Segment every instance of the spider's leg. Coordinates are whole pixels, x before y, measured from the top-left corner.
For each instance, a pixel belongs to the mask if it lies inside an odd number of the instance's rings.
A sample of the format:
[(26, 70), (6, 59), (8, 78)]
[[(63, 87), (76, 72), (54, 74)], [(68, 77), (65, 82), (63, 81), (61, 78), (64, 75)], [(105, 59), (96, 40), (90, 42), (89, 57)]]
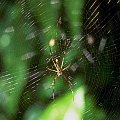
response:
[(50, 55), (51, 57), (52, 55), (52, 51), (50, 46), (49, 45)]
[(49, 70), (54, 72), (58, 72), (57, 71), (47, 67), (45, 67)]
[(63, 57), (61, 65), (61, 69), (62, 69), (64, 61), (64, 57)]
[(52, 61), (56, 69), (57, 69), (57, 65), (54, 61), (52, 57)]
[(63, 67), (63, 71), (69, 68), (71, 64), (70, 64), (64, 68)]
[[(52, 50), (50, 46), (49, 48), (50, 52), (50, 56), (52, 56), (53, 52), (52, 54)], [(55, 67), (56, 67), (56, 65), (52, 57), (52, 61)]]
[(52, 82), (53, 94), (53, 101), (55, 97), (54, 96), (55, 90), (54, 92), (55, 88), (55, 82), (58, 77), (57, 74)]
[[(57, 67), (57, 66), (54, 60), (53, 59), (52, 57), (52, 61), (55, 67), (56, 69)], [(52, 56), (53, 52), (52, 54), (52, 50), (50, 46), (49, 48), (50, 52), (50, 56)]]
[[(50, 46), (49, 45), (50, 55), (51, 57), (52, 55), (52, 50)], [(56, 65), (52, 57), (52, 61), (56, 69)]]
[(68, 84), (71, 91), (73, 98), (73, 102), (74, 100), (74, 93), (72, 89), (72, 84), (70, 80), (65, 77), (67, 76), (63, 75), (64, 78)]

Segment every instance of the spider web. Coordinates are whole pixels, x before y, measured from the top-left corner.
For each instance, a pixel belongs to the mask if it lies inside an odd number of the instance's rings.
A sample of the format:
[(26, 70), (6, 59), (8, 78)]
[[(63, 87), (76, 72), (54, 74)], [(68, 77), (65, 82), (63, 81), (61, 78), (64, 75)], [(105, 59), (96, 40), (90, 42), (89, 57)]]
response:
[[(65, 2), (66, 1), (52, 0), (49, 5), (47, 0), (33, 1), (29, 1), (21, 0), (19, 1), (4, 1), (0, 2), (2, 6), (0, 6), (2, 13), (0, 13), (1, 21), (1, 41), (0, 64), (1, 68), (0, 85), (0, 111), (2, 114), (5, 110), (6, 119), (10, 117), (12, 119), (24, 119), (26, 113), (27, 115), (27, 110), (32, 109), (33, 106), (41, 106), (42, 103), (42, 110), (52, 102), (52, 89), (49, 88), (55, 75), (46, 69), (47, 65), (53, 66), (51, 62), (49, 62), (50, 58), (50, 53), (49, 42), (52, 37), (54, 37), (58, 44), (52, 48), (53, 54), (52, 56), (65, 57), (65, 61), (64, 65), (71, 64), (70, 68), (65, 73), (68, 79), (70, 79), (73, 84), (73, 89), (81, 86), (81, 82), (73, 79), (77, 76), (86, 76), (83, 82), (87, 87), (88, 91), (86, 99), (86, 102), (89, 95), (93, 98), (98, 109), (105, 112), (106, 116), (99, 119), (113, 120), (119, 119), (119, 101), (120, 97), (119, 92), (120, 67), (119, 64), (120, 60), (119, 49), (119, 36), (120, 32), (119, 24), (120, 20), (119, 1), (115, 0), (96, 0), (94, 1), (90, 0), (86, 1), (84, 7), (83, 12), (79, 12), (82, 17), (83, 25), (76, 23), (82, 21), (74, 21), (75, 27), (72, 26), (70, 15), (68, 15), (69, 8)], [(55, 97), (58, 98), (62, 96), (67, 92), (71, 92), (69, 87), (67, 83), (62, 79), (64, 78), (59, 78), (56, 83)], [(90, 120), (96, 119), (94, 107), (91, 105), (87, 104), (84, 114), (84, 119)], [(8, 101), (14, 101), (18, 104), (13, 107), (17, 111), (17, 115), (9, 115), (7, 111), (12, 110), (7, 107), (7, 103), (11, 103)], [(68, 46), (66, 45), (66, 41), (70, 41)], [(76, 29), (81, 30), (78, 33)], [(14, 113), (14, 109), (10, 114)], [(64, 56), (64, 51), (66, 52)]]

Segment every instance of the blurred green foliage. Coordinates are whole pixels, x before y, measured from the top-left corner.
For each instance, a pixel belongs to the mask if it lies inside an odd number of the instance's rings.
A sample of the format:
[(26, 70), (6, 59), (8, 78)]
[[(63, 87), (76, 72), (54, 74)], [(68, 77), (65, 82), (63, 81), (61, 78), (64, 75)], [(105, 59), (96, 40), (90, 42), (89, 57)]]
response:
[[(85, 56), (83, 56), (82, 50), (84, 45), (85, 38), (83, 33), (84, 23), (84, 16), (86, 1), (82, 0), (17, 0), (9, 1), (5, 1), (0, 1), (0, 120), (20, 120), (18, 119), (27, 120), (83, 120), (81, 119), (87, 120), (91, 119), (96, 120), (104, 120), (106, 117), (106, 112), (103, 107), (99, 108), (95, 102), (95, 98), (91, 98), (91, 92), (95, 93), (96, 88), (90, 91), (86, 85), (88, 83), (91, 89), (92, 88), (94, 77), (89, 84), (88, 78), (94, 74), (99, 73), (99, 76), (94, 83), (101, 86), (104, 86), (104, 81), (105, 75), (108, 82), (109, 75), (112, 70), (111, 63), (109, 63), (109, 59), (112, 57), (107, 54), (105, 57), (103, 54), (102, 61), (98, 54), (96, 54), (97, 44), (93, 49), (95, 55), (95, 59), (99, 60), (95, 63), (96, 67), (93, 71), (94, 65), (88, 62)], [(52, 98), (53, 90), (49, 88), (56, 74), (49, 71), (45, 68), (49, 65), (51, 68), (53, 65), (52, 61), (48, 62), (51, 56), (50, 53), (51, 48), (53, 54), (52, 57), (56, 56), (60, 58), (60, 62), (64, 56), (64, 66), (71, 65), (71, 66), (68, 70), (63, 73), (69, 79), (70, 74), (72, 78), (71, 82), (73, 83), (72, 90), (75, 92), (72, 94), (69, 84), (65, 81), (64, 76), (60, 76), (56, 81), (55, 88), (55, 100), (51, 99)], [(51, 38), (56, 40), (55, 46), (50, 48), (49, 44)], [(77, 65), (77, 70), (73, 71), (71, 67)], [(66, 47), (66, 40), (70, 40), (70, 44)], [(66, 35), (65, 40), (61, 37), (63, 33)], [(100, 60), (102, 68), (98, 65)], [(110, 73), (107, 75), (103, 73)], [(82, 62), (78, 62), (81, 60), (82, 58)]]

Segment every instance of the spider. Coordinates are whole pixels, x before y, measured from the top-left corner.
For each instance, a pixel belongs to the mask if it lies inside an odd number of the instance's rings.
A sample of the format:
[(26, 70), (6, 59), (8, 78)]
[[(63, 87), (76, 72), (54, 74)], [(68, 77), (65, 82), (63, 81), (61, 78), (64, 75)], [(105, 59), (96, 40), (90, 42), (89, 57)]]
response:
[[(72, 86), (72, 84), (68, 78), (67, 80), (67, 78), (63, 73), (63, 71), (67, 70), (70, 66), (70, 64), (65, 67), (63, 67), (64, 65), (64, 58), (63, 56), (61, 64), (58, 58), (59, 57), (53, 57), (51, 58), (54, 68), (56, 69), (54, 69), (47, 67), (48, 70), (52, 72), (56, 73), (56, 74), (53, 81), (52, 82), (51, 86), (53, 89), (53, 95), (52, 96), (54, 100), (54, 97), (55, 99), (54, 94), (55, 83), (58, 78), (58, 77), (63, 76), (63, 77), (69, 85), (70, 88), (73, 95)], [(54, 39), (51, 39), (50, 43), (48, 44), (51, 46), (53, 46), (55, 43)], [(50, 55), (52, 55), (52, 52), (50, 47)]]

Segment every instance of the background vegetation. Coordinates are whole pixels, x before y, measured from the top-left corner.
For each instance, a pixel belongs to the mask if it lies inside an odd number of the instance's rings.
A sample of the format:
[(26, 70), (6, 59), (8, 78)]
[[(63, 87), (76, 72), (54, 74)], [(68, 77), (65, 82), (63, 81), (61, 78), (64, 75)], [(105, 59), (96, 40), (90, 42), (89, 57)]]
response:
[[(119, 113), (120, 111), (120, 91), (119, 93), (120, 68), (119, 64), (120, 60), (119, 46), (120, 44), (119, 40), (120, 28), (120, 8), (119, 1), (115, 0), (97, 0), (93, 2), (92, 0), (87, 1), (83, 0), (1, 0), (0, 3), (0, 120), (83, 120), (116, 120), (120, 119)], [(55, 100), (52, 99), (53, 89), (49, 88), (52, 82), (55, 77), (56, 73), (50, 71), (45, 67), (49, 67), (55, 69), (53, 62), (51, 61), (51, 57), (58, 57), (61, 64), (63, 58), (65, 58), (63, 67), (70, 66), (56, 81), (55, 86)], [(55, 44), (52, 46), (48, 45), (51, 39), (55, 39)], [(72, 86), (69, 86), (67, 80), (71, 80)], [(52, 51), (52, 55), (50, 55), (50, 48)]]

